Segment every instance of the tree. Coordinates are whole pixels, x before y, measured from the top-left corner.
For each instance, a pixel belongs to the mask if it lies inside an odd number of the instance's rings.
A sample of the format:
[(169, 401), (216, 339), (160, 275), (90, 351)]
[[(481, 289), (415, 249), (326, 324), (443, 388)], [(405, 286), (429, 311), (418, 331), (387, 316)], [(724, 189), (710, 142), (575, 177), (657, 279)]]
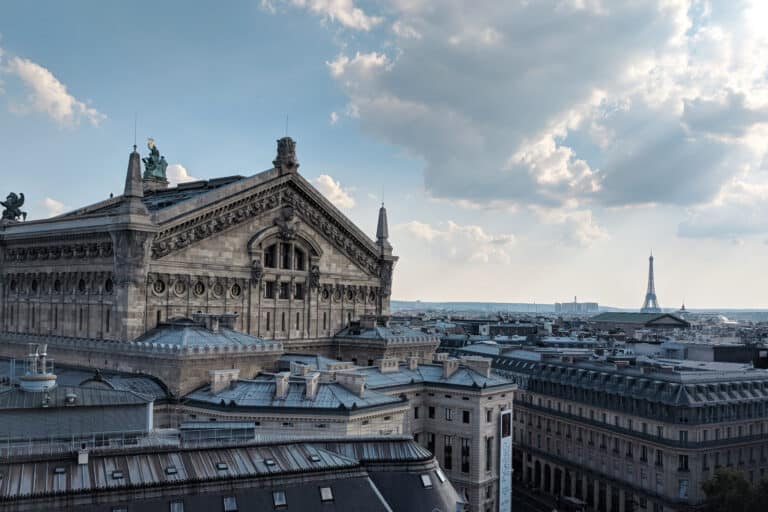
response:
[(748, 511), (752, 501), (752, 488), (750, 484), (741, 473), (731, 469), (718, 469), (713, 476), (702, 484), (702, 488), (706, 496), (704, 510), (707, 512), (723, 512)]

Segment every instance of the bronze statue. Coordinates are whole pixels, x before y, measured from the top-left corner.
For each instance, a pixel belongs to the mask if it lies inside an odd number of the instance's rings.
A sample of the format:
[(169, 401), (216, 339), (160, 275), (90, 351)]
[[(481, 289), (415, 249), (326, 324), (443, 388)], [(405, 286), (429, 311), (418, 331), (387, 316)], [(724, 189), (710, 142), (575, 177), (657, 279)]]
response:
[(25, 199), (23, 192), (18, 194), (11, 192), (7, 197), (6, 201), (0, 201), (0, 203), (5, 209), (2, 214), (2, 220), (13, 221), (18, 221), (20, 217), (25, 221), (28, 214), (20, 209), (24, 203)]
[(144, 179), (155, 179), (166, 180), (166, 169), (168, 165), (164, 157), (160, 155), (160, 153), (155, 144), (153, 139), (149, 137), (147, 145), (150, 151), (150, 155), (142, 160), (145, 166)]

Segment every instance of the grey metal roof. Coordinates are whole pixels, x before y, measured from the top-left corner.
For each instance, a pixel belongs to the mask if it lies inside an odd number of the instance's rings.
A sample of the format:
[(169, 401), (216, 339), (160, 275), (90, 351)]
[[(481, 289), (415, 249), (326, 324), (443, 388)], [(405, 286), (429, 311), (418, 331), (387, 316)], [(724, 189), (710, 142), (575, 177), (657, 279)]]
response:
[[(132, 391), (128, 391), (59, 385), (46, 392), (31, 392), (23, 391), (17, 388), (6, 388), (0, 391), (0, 414), (2, 410), (19, 409), (41, 408), (45, 402), (47, 408), (68, 407), (83, 407), (113, 405), (135, 405), (149, 403), (151, 400)], [(66, 397), (71, 394), (77, 397), (73, 403), (68, 403)]]
[(170, 207), (181, 202), (189, 200), (203, 194), (239, 180), (244, 179), (244, 177), (239, 175), (184, 183), (164, 190), (150, 191), (145, 191), (142, 201), (150, 212)]
[(278, 362), (281, 369), (290, 370), (290, 362), (297, 362), (318, 370), (328, 370), (331, 365), (337, 364), (341, 361), (334, 359), (325, 357), (320, 355), (296, 354), (286, 353), (281, 356)]
[(411, 370), (405, 365), (400, 365), (399, 372), (381, 373), (378, 368), (360, 368), (355, 371), (367, 376), (366, 384), (369, 389), (381, 389), (418, 383), (439, 384), (455, 386), (481, 388), (513, 385), (510, 381), (492, 373), (489, 378), (468, 367), (461, 366), (448, 377), (443, 377), (443, 368), (441, 364), (420, 364), (415, 370)]
[(405, 326), (390, 326), (376, 325), (372, 327), (347, 327), (338, 332), (335, 336), (336, 338), (357, 339), (368, 341), (380, 341), (388, 343), (398, 343), (419, 342), (432, 341), (439, 342), (439, 336), (434, 334), (430, 334)]
[(306, 386), (303, 379), (291, 378), (286, 399), (276, 399), (276, 385), (273, 378), (262, 376), (252, 380), (240, 380), (235, 382), (229, 387), (216, 394), (211, 394), (209, 385), (186, 396), (186, 399), (216, 405), (223, 404), (227, 406), (265, 408), (297, 408), (334, 410), (373, 407), (400, 403), (402, 400), (368, 388), (361, 397), (339, 384), (332, 382), (319, 382), (317, 393), (314, 399), (306, 398)]
[[(103, 387), (123, 391), (132, 391), (155, 401), (168, 398), (168, 393), (164, 386), (154, 377), (142, 374), (116, 372), (111, 370), (97, 371), (90, 369), (84, 369), (65, 366), (56, 364), (54, 373), (57, 377), (57, 384), (67, 386), (82, 386), (99, 387), (97, 383), (103, 383)], [(10, 360), (0, 360), (0, 377), (10, 378), (11, 373)], [(19, 363), (17, 370), (17, 377), (21, 368)]]
[(135, 340), (136, 343), (159, 344), (182, 346), (196, 346), (201, 347), (208, 346), (212, 347), (229, 345), (260, 346), (268, 347), (273, 345), (274, 350), (282, 350), (282, 344), (269, 342), (257, 337), (223, 327), (216, 331), (209, 330), (204, 326), (190, 319), (175, 319), (168, 322), (164, 322)]

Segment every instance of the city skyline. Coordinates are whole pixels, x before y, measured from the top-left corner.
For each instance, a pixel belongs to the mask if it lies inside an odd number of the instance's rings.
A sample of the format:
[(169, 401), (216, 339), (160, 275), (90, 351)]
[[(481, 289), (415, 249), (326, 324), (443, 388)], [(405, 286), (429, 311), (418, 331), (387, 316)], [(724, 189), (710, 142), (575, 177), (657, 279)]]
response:
[(573, 296), (611, 306), (639, 310), (646, 287), (648, 253), (654, 249), (657, 295), (661, 308), (768, 308), (758, 280), (768, 251), (768, 127), (768, 40), (762, 31), (768, 12), (759, 2), (640, 2), (630, 7), (608, 2), (545, 2), (534, 5), (470, 6), (448, 2), (437, 12), (426, 2), (376, 2), (289, 0), (233, 3), (218, 11), (184, 3), (92, 6), (84, 13), (51, 2), (33, 9), (20, 4), (0, 5), (0, 150), (6, 157), (2, 194), (25, 192), (30, 220), (68, 211), (122, 191), (126, 156), (135, 139), (144, 157), (149, 136), (167, 159), (172, 183), (237, 174), (253, 175), (270, 167), (275, 139), (287, 134), (296, 139), (302, 174), (373, 239), (381, 200), (388, 206), (390, 241), (400, 260), (395, 270), (393, 300), (563, 303)]

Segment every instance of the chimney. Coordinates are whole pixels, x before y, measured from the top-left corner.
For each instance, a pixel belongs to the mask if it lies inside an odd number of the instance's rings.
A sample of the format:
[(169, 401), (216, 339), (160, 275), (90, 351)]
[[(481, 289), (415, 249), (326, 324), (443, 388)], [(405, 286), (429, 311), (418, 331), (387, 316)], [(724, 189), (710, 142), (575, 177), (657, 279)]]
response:
[(282, 372), (275, 375), (276, 388), (275, 397), (276, 399), (281, 400), (285, 399), (287, 396), (289, 388), (289, 384), (290, 372)]
[(210, 390), (214, 395), (229, 387), (233, 381), (238, 381), (240, 369), (224, 369), (222, 370), (209, 370)]
[(314, 400), (316, 397), (319, 386), (320, 374), (319, 372), (313, 372), (313, 373), (305, 375), (306, 397), (307, 399)]
[(399, 359), (390, 357), (391, 358), (382, 358), (377, 360), (377, 366), (381, 374), (399, 372)]
[(311, 368), (310, 366), (296, 361), (290, 361), (290, 373), (294, 375), (303, 376), (307, 375), (310, 372)]
[(336, 375), (336, 382), (355, 394), (360, 397), (363, 397), (365, 389), (366, 380), (366, 376), (363, 374), (343, 372), (338, 372)]
[(486, 377), (486, 378), (490, 377), (492, 359), (479, 356), (465, 356), (461, 358), (461, 362), (467, 367)]
[(414, 371), (418, 369), (419, 361), (420, 363), (420, 358), (417, 356), (409, 356), (407, 359), (408, 369)]
[(443, 365), (443, 378), (449, 378), (459, 367), (459, 361), (456, 359), (446, 359), (442, 361)]

